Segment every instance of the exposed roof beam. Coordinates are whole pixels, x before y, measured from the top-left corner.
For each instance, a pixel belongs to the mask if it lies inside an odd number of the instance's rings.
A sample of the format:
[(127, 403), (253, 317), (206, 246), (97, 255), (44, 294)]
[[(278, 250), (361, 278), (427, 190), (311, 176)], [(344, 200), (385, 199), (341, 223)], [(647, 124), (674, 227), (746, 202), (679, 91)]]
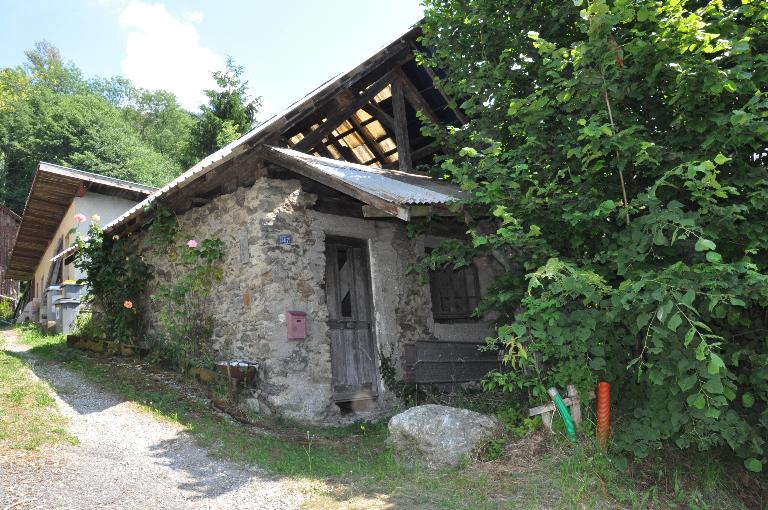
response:
[[(422, 67), (429, 76), (435, 89), (443, 98), (456, 117), (462, 124), (466, 124), (468, 120), (466, 116), (459, 107), (454, 107), (455, 102), (438, 86), (437, 82), (439, 79), (433, 69), (427, 65), (423, 65)], [(420, 52), (414, 41), (409, 41), (409, 45), (414, 52)]]
[(411, 81), (401, 67), (395, 70), (395, 72), (397, 78), (403, 86), (403, 90), (406, 98), (411, 104), (415, 110), (420, 111), (430, 119), (434, 123), (439, 123), (440, 121), (437, 115), (425, 99), (421, 93)]
[(328, 116), (325, 122), (298, 142), (294, 148), (299, 151), (306, 152), (310, 151), (343, 122), (348, 119), (351, 115), (369, 102), (377, 94), (392, 81), (393, 77), (392, 72), (387, 72), (364, 91), (356, 97), (345, 107)]
[(398, 161), (399, 170), (406, 172), (412, 170), (412, 157), (411, 153), (406, 114), (404, 92), (401, 78), (396, 78), (392, 84), (392, 97), (395, 127), (395, 140), (397, 145)]
[(372, 138), (365, 127), (360, 124), (355, 117), (354, 113), (349, 119), (350, 123), (353, 125), (373, 154), (376, 160), (382, 165), (387, 163), (386, 157), (377, 143)]
[(385, 126), (388, 130), (394, 130), (394, 120), (392, 116), (387, 113), (377, 104), (372, 101), (365, 105), (362, 109)]

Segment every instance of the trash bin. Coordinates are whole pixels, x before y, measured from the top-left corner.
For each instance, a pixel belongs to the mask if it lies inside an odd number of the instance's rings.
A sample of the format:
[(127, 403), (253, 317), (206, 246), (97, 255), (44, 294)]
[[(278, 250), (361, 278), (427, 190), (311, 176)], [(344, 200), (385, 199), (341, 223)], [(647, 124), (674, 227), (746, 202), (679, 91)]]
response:
[(74, 280), (67, 280), (62, 283), (61, 288), (61, 294), (63, 298), (75, 299), (79, 300), (81, 291), (82, 285), (77, 284)]
[(63, 297), (55, 303), (56, 311), (57, 332), (60, 333), (68, 334), (75, 330), (76, 326), (76, 321), (80, 305), (79, 299), (74, 299)]
[(46, 290), (46, 305), (47, 317), (48, 321), (56, 320), (56, 312), (54, 304), (61, 298), (61, 286), (57, 285), (50, 285)]

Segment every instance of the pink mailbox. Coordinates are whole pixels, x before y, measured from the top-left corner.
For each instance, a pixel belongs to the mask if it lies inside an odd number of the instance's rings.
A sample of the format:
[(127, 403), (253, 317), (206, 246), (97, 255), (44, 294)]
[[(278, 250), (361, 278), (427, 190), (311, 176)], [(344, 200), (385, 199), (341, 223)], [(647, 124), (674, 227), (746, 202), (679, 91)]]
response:
[(299, 311), (287, 311), (287, 323), (288, 333), (287, 338), (290, 340), (301, 339), (305, 339), (307, 335), (306, 313)]

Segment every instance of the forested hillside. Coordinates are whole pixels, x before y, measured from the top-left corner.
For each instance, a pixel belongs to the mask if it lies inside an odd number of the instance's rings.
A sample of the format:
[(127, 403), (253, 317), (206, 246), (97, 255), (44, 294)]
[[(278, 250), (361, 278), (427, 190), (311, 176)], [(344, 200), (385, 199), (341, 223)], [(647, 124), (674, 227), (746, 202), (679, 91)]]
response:
[(249, 129), (257, 112), (259, 100), (248, 97), (247, 84), (241, 80), (243, 69), (228, 61), (227, 68), (213, 74), (220, 88), (206, 91), (209, 101), (198, 114), (185, 111), (171, 92), (143, 90), (122, 77), (102, 78), (86, 78), (75, 64), (64, 60), (57, 48), (49, 43), (42, 41), (26, 52), (24, 63), (18, 67), (0, 69), (0, 201), (21, 214), (37, 163), (41, 160), (156, 186), (164, 184), (210, 152), (236, 138)]

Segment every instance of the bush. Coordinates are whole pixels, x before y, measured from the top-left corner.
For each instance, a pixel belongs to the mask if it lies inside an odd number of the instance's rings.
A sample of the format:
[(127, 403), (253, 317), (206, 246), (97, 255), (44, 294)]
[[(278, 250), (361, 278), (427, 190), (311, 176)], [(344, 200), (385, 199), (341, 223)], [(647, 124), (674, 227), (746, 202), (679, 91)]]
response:
[(593, 389), (599, 379), (613, 383), (614, 404), (627, 420), (616, 432), (616, 445), (643, 457), (669, 439), (681, 448), (729, 446), (755, 472), (767, 461), (768, 411), (768, 237), (766, 230), (768, 185), (765, 179), (768, 106), (768, 5), (764, 2), (679, 2), (627, 1), (520, 2), (428, 0), (422, 44), (431, 49), (423, 60), (444, 70), (443, 89), (462, 102), (470, 122), (462, 129), (428, 129), (448, 149), (440, 170), (468, 192), (463, 211), (471, 242), (450, 244), (434, 250), (422, 268), (453, 262), (461, 264), (480, 254), (495, 258), (506, 270), (480, 307), (501, 314), (495, 343), (504, 348), (511, 371), (492, 375), (486, 382), (487, 389), (527, 390), (536, 404), (546, 399), (546, 386), (576, 384), (581, 392)]

